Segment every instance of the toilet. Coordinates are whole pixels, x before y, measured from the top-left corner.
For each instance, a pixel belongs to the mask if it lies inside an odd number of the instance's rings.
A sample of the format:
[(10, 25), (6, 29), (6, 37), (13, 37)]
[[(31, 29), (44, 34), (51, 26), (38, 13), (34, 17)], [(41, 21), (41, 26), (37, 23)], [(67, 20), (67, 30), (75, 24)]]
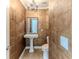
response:
[(47, 35), (47, 44), (42, 45), (43, 57), (43, 59), (48, 59), (48, 54), (49, 42), (49, 37)]

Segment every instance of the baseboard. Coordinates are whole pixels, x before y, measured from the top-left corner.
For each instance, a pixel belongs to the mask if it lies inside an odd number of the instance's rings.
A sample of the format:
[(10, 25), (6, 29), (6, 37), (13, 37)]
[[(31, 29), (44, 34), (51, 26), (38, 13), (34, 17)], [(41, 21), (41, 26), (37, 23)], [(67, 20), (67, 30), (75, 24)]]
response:
[(22, 59), (24, 53), (26, 49), (26, 47), (25, 47), (19, 58), (20, 59)]
[[(34, 49), (42, 49), (42, 46), (34, 46)], [(30, 47), (28, 46), (26, 47), (24, 48), (26, 49), (30, 49)]]

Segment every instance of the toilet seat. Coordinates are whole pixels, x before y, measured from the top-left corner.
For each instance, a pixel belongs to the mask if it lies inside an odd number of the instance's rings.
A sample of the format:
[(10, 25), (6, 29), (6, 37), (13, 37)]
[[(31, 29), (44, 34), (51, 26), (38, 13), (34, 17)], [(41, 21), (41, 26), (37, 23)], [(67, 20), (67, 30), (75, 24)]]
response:
[(43, 46), (42, 44), (42, 51), (43, 51), (47, 50), (48, 52), (48, 44), (44, 44)]

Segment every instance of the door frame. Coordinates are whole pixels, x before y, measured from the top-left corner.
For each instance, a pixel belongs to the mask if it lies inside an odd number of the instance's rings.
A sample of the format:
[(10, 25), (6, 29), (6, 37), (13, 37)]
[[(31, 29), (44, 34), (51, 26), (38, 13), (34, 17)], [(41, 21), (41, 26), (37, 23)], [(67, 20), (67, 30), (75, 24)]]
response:
[(9, 7), (7, 7), (6, 10), (6, 15), (7, 13), (6, 18), (6, 59), (10, 59), (9, 55), (10, 57), (10, 26), (9, 13)]

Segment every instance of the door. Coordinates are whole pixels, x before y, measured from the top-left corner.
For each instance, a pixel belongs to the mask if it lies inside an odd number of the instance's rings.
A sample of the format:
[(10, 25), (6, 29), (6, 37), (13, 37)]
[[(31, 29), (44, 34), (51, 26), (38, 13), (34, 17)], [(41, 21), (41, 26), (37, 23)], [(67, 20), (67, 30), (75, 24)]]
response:
[(9, 28), (10, 30), (9, 25), (10, 27), (9, 23), (10, 25), (9, 18), (9, 8), (6, 9), (7, 11), (6, 19), (7, 17), (6, 22), (6, 58), (9, 59), (10, 59), (9, 56), (10, 51), (9, 53), (10, 47), (10, 41), (9, 43), (10, 39), (9, 34), (10, 36), (9, 31), (10, 33)]

